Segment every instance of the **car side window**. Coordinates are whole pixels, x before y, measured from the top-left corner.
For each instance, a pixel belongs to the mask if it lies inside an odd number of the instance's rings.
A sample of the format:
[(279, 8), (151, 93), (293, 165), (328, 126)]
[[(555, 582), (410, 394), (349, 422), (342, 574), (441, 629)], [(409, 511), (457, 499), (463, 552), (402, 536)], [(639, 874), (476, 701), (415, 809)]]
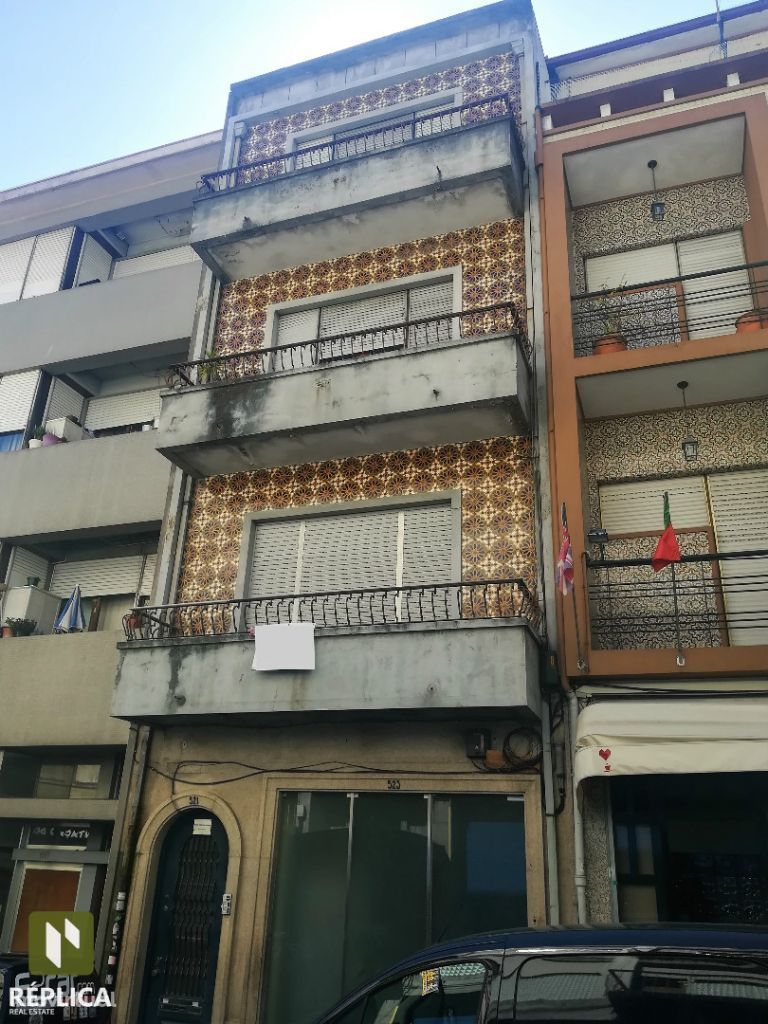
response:
[[(463, 962), (452, 964), (436, 965), (402, 977), (368, 995), (360, 1024), (476, 1024), (480, 1019), (488, 974), (487, 967), (483, 963)], [(342, 1024), (356, 1024), (344, 1016)]]

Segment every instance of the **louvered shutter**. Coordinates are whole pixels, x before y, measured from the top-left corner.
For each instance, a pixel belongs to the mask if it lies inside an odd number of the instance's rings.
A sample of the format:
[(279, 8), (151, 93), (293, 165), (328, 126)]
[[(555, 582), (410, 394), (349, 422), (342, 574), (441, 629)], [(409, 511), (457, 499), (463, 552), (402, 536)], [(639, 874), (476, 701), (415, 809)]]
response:
[(35, 239), (31, 237), (0, 245), (0, 303), (15, 301), (21, 298), (22, 289)]
[(164, 268), (189, 263), (199, 262), (199, 258), (190, 246), (178, 246), (146, 255), (119, 259), (114, 262), (112, 278), (117, 279)]
[(435, 317), (446, 318), (410, 327), (408, 331), (408, 345), (425, 344), (450, 338), (452, 331), (452, 322), (449, 318), (453, 310), (453, 280), (449, 279), (437, 283), (410, 289), (409, 293), (408, 314), (409, 321)]
[(112, 264), (112, 258), (109, 252), (97, 241), (91, 235), (86, 235), (83, 244), (76, 280), (78, 286), (96, 282), (103, 282), (109, 280)]
[(69, 227), (38, 235), (33, 249), (29, 269), (23, 288), (22, 299), (57, 292), (61, 285), (73, 234), (73, 228)]
[[(753, 308), (748, 272), (742, 269), (726, 273), (719, 273), (683, 283), (683, 287), (690, 338), (734, 334), (736, 321), (741, 314)], [(718, 235), (693, 239), (678, 243), (679, 258), (682, 275), (719, 271), (725, 267), (742, 265), (746, 262), (741, 232), (735, 231)]]
[(679, 273), (676, 250), (673, 244), (649, 247), (603, 256), (588, 257), (585, 262), (588, 293), (636, 285), (677, 277)]
[(73, 417), (79, 421), (82, 415), (84, 400), (83, 396), (65, 382), (59, 379), (55, 379), (52, 384), (49, 396), (48, 403), (44, 419), (46, 421), (67, 416)]
[(314, 340), (318, 337), (319, 306), (278, 315), (277, 330), (277, 345), (285, 345)]
[(306, 593), (375, 588), (396, 586), (398, 527), (398, 513), (394, 510), (384, 510), (311, 518), (306, 521), (300, 584), (300, 591)]
[(22, 373), (3, 376), (0, 380), (0, 432), (22, 430), (26, 428), (29, 418), (39, 378), (39, 371), (34, 370)]
[(332, 161), (333, 156), (333, 143), (334, 137), (332, 133), (316, 137), (296, 147), (294, 165), (295, 169), (301, 169)]
[(42, 585), (46, 585), (49, 568), (48, 560), (22, 547), (14, 547), (11, 566), (7, 581), (9, 587), (18, 587), (27, 586), (27, 577), (39, 577)]
[(349, 302), (329, 304), (320, 308), (320, 338), (335, 337), (334, 341), (324, 342), (320, 347), (320, 359), (339, 358), (401, 346), (404, 342), (404, 327), (381, 329), (391, 325), (402, 325), (406, 318), (406, 293), (403, 289)]
[(255, 597), (284, 596), (296, 593), (297, 581), (297, 562), (299, 555), (299, 547), (301, 524), (298, 519), (260, 522), (256, 524), (249, 578), (248, 596)]
[[(768, 549), (768, 469), (711, 475), (709, 485), (718, 551), (724, 553)], [(748, 559), (723, 560), (719, 564), (731, 645), (768, 644), (768, 556)]]
[(455, 590), (446, 585), (459, 581), (453, 579), (453, 555), (452, 510), (450, 502), (440, 502), (418, 507), (405, 508), (403, 514), (402, 586), (423, 588), (415, 592), (405, 592), (400, 616), (405, 621), (449, 617), (458, 617), (458, 596)]
[(143, 558), (140, 554), (118, 557), (83, 561), (59, 562), (54, 564), (50, 587), (50, 591), (62, 597), (68, 597), (75, 585), (80, 585), (82, 597), (106, 596), (120, 594), (135, 594), (139, 587)]
[(89, 399), (84, 426), (89, 430), (100, 430), (152, 422), (160, 413), (160, 390), (157, 389), (93, 398)]
[(708, 528), (710, 521), (704, 477), (691, 477), (600, 485), (599, 492), (602, 525), (611, 536), (663, 530), (663, 495), (666, 490), (669, 494), (671, 519), (675, 529), (692, 528)]

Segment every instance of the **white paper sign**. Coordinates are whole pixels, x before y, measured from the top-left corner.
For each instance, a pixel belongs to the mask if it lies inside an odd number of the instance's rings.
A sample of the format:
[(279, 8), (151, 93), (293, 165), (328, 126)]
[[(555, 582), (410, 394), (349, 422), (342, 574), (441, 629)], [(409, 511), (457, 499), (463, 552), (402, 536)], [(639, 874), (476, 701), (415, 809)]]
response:
[(208, 836), (212, 835), (212, 819), (193, 819), (193, 835)]
[(254, 630), (255, 649), (252, 667), (255, 671), (295, 670), (315, 670), (315, 625), (311, 623), (292, 623), (288, 624), (256, 626)]

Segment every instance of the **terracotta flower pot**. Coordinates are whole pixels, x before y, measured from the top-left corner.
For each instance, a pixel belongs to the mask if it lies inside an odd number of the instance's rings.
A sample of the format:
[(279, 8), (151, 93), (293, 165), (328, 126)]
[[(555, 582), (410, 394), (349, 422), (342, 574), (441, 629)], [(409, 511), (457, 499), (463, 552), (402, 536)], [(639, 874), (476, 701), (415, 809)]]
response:
[(2, 638), (12, 638), (14, 635), (12, 627), (3, 625), (2, 628)]
[(736, 329), (737, 333), (749, 333), (759, 331), (768, 325), (768, 315), (764, 314), (761, 310), (752, 310), (741, 315), (736, 322)]
[(627, 350), (627, 341), (621, 334), (610, 334), (597, 339), (593, 342), (593, 350), (594, 354), (602, 354)]

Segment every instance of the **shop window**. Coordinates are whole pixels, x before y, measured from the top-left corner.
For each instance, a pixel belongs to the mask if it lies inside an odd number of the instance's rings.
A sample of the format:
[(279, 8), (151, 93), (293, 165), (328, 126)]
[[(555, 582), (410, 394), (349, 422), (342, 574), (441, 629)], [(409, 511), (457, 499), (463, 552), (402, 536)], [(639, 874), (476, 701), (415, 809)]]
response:
[[(410, 793), (298, 793), (280, 795), (268, 961), (265, 1019), (298, 1024), (313, 1018), (358, 984), (430, 942), (473, 932), (527, 924), (523, 802), (500, 795), (457, 795)], [(396, 1016), (393, 1004), (386, 1021), (416, 1019)], [(298, 964), (302, 975), (300, 986), (294, 983)], [(376, 1014), (364, 1023), (371, 1024), (380, 1020)]]
[(12, 751), (3, 751), (0, 767), (0, 797), (52, 799), (113, 799), (116, 791), (116, 774), (114, 758), (92, 762), (61, 759), (53, 759)]

